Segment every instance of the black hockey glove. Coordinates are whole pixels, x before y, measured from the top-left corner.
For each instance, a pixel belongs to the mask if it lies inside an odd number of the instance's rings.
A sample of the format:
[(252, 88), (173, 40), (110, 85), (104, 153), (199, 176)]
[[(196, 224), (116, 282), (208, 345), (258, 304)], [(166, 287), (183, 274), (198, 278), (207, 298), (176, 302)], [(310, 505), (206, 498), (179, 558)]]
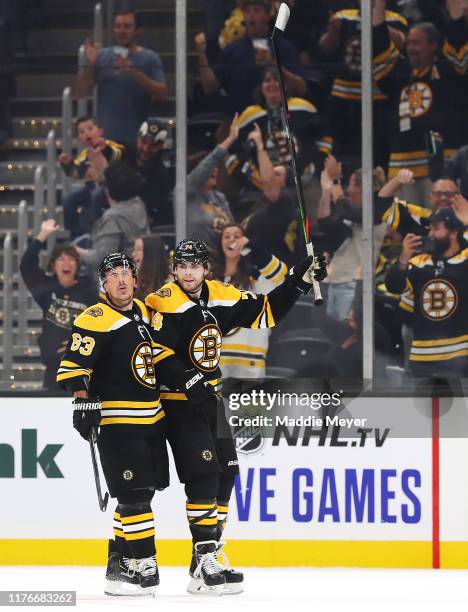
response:
[(327, 277), (326, 261), (324, 255), (315, 256), (315, 261), (312, 256), (309, 256), (300, 262), (289, 271), (288, 278), (289, 283), (304, 293), (308, 293), (312, 287), (312, 273), (314, 280), (319, 282), (323, 280)]
[(186, 395), (189, 401), (196, 405), (199, 405), (217, 398), (216, 394), (213, 388), (204, 377), (203, 373), (194, 368), (184, 371), (184, 377), (179, 381), (178, 386)]
[(84, 439), (88, 441), (91, 430), (94, 426), (96, 429), (99, 425), (101, 420), (101, 412), (100, 408), (101, 404), (99, 398), (75, 398), (73, 404), (74, 408), (73, 415), (73, 426)]

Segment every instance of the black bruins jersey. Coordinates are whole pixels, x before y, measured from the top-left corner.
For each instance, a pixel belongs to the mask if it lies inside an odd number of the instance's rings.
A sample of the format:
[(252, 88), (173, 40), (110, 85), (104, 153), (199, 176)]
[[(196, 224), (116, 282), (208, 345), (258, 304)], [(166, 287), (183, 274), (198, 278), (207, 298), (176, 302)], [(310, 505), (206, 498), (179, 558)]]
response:
[[(466, 70), (468, 51), (467, 45), (461, 48), (462, 41), (447, 28), (442, 59), (423, 69), (414, 69), (398, 52), (396, 60), (393, 53), (392, 63), (379, 81), (379, 88), (390, 97), (394, 115), (391, 130), (392, 140), (388, 174), (389, 179), (395, 177), (401, 168), (410, 168), (417, 179), (429, 175), (427, 140), (429, 131), (439, 132), (443, 135), (445, 145), (444, 154), (446, 158), (453, 156), (457, 149), (466, 142), (466, 79), (463, 75)], [(395, 48), (390, 39), (387, 27), (383, 25), (374, 28), (374, 52), (378, 53), (383, 48)]]
[[(255, 122), (259, 125), (269, 157), (274, 165), (291, 163), (287, 136), (282, 125), (281, 112), (279, 108), (268, 109), (256, 104), (246, 108), (238, 118), (239, 138), (225, 162), (226, 170), (230, 176), (245, 177), (258, 188), (263, 188), (259, 169), (258, 160), (254, 161), (244, 151), (246, 142), (250, 133), (254, 128)], [(302, 174), (306, 165), (312, 162), (316, 165), (320, 162), (320, 158), (325, 157), (332, 152), (332, 137), (328, 135), (322, 118), (313, 103), (301, 98), (289, 98), (288, 105), (290, 122), (295, 142), (298, 168)]]
[[(466, 315), (468, 303), (468, 247), (449, 258), (445, 258), (434, 261), (430, 254), (421, 254), (411, 259), (406, 274), (406, 287), (400, 298), (400, 306), (404, 311), (412, 314), (411, 321), (414, 335), (410, 351), (409, 360), (417, 373), (417, 366), (432, 366), (435, 372), (449, 371), (455, 375), (468, 375), (468, 319)], [(393, 284), (387, 276), (387, 287), (392, 290)]]
[(57, 383), (71, 392), (88, 389), (90, 397), (99, 397), (102, 405), (102, 415), (101, 426), (118, 426), (118, 432), (136, 433), (135, 427), (152, 426), (165, 416), (160, 404), (159, 389), (153, 362), (153, 343), (149, 322), (149, 312), (145, 305), (138, 300), (134, 300), (133, 310), (121, 311), (102, 301), (88, 308), (78, 316), (73, 325), (71, 337), (57, 374)]
[[(286, 282), (265, 295), (240, 290), (231, 285), (215, 281), (205, 281), (199, 300), (191, 299), (176, 282), (168, 283), (159, 290), (146, 298), (146, 304), (154, 312), (152, 320), (153, 334), (156, 342), (154, 362), (159, 371), (164, 373), (164, 379), (176, 381), (183, 375), (186, 369), (195, 368), (203, 373), (207, 380), (219, 391), (221, 384), (221, 371), (219, 366), (221, 354), (222, 336), (237, 327), (260, 329), (273, 327), (276, 323), (292, 306), (301, 293)], [(186, 395), (178, 390), (175, 381), (170, 388), (161, 387), (161, 400), (187, 400)]]
[[(343, 99), (357, 101), (361, 100), (361, 17), (359, 9), (345, 9), (334, 14), (335, 18), (339, 19), (341, 25), (339, 45), (337, 52), (338, 57), (337, 68), (337, 74), (333, 82), (331, 96)], [(397, 57), (397, 51), (392, 45), (386, 45), (380, 52), (375, 55), (373, 62), (373, 75), (374, 83), (373, 100), (385, 100), (386, 96), (380, 91), (377, 84), (379, 80), (385, 76), (391, 68), (391, 62)], [(385, 20), (388, 25), (396, 29), (407, 31), (408, 23), (404, 17), (393, 11), (385, 11)]]

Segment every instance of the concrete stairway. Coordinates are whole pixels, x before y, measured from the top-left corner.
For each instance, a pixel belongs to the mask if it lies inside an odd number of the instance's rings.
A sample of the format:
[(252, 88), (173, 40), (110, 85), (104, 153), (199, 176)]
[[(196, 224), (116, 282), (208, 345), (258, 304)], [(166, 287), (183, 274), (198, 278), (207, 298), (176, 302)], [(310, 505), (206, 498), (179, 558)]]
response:
[[(32, 227), (33, 179), (36, 166), (45, 163), (45, 140), (49, 131), (55, 128), (59, 148), (61, 129), (61, 98), (64, 87), (72, 86), (76, 72), (78, 47), (92, 34), (93, 8), (97, 0), (42, 0), (42, 10), (36, 12), (34, 23), (27, 32), (24, 51), (16, 54), (13, 60), (15, 95), (10, 101), (13, 119), (11, 138), (0, 147), (0, 272), (3, 264), (3, 240), (8, 230), (16, 236), (18, 203), (23, 199), (28, 203), (29, 227)], [(175, 5), (173, 0), (136, 0), (134, 4), (140, 13), (143, 26), (141, 43), (155, 50), (160, 54), (165, 70), (170, 92), (168, 102), (154, 106), (153, 114), (161, 117), (172, 118), (175, 113), (174, 85), (175, 63)], [(28, 347), (20, 347), (14, 339), (14, 377), (11, 381), (11, 388), (38, 388), (42, 377), (43, 367), (39, 360), (37, 341), (42, 314), (31, 298), (28, 304)], [(187, 34), (190, 49), (195, 32), (203, 28), (203, 10), (200, 2), (190, 0), (188, 17), (189, 29)], [(194, 77), (195, 57), (192, 51), (189, 55), (189, 79)], [(0, 301), (3, 297), (3, 278), (0, 273)], [(19, 269), (16, 249), (14, 255), (14, 270)], [(3, 331), (3, 320), (0, 315), (0, 348)], [(60, 185), (58, 185), (58, 201), (60, 201)]]

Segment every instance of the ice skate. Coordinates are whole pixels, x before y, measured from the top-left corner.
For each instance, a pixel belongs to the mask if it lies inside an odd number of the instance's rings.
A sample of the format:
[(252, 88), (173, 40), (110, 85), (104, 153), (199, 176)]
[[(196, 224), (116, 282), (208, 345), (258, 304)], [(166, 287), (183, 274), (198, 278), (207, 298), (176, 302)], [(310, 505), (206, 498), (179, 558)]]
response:
[(109, 549), (108, 564), (106, 574), (105, 594), (112, 596), (142, 596), (155, 595), (155, 588), (159, 582), (159, 577), (155, 558), (151, 558), (152, 566), (149, 559), (144, 559), (137, 563), (136, 559), (131, 559), (120, 555), (115, 548), (115, 544), (113, 540), (109, 540)]
[(190, 570), (191, 579), (187, 589), (188, 593), (200, 595), (222, 595), (226, 580), (223, 573), (224, 569), (218, 562), (216, 556), (217, 542), (213, 540), (209, 541), (195, 543)]
[(243, 592), (243, 582), (244, 578), (243, 573), (234, 569), (229, 566), (229, 561), (225, 553), (222, 549), (226, 545), (226, 541), (220, 541), (217, 543), (216, 556), (218, 562), (223, 568), (222, 572), (226, 581), (223, 590), (223, 594), (229, 595), (232, 594), (238, 594)]

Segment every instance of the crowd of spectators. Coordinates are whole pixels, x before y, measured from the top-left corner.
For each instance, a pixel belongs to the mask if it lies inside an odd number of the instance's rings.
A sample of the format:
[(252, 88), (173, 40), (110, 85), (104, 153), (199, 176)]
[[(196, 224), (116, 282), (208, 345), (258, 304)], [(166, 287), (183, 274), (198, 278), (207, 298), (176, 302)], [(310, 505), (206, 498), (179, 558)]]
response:
[[(374, 191), (374, 230), (377, 373), (386, 376), (386, 365), (406, 367), (408, 373), (445, 374), (468, 375), (468, 344), (461, 311), (466, 307), (462, 280), (466, 281), (468, 206), (468, 8), (463, 0), (372, 0), (373, 57)], [(188, 237), (204, 239), (213, 253), (213, 277), (256, 291), (281, 281), (288, 267), (305, 247), (297, 210), (290, 151), (283, 124), (278, 69), (273, 59), (270, 34), (279, 3), (272, 0), (204, 0), (205, 30), (196, 34), (193, 44), (197, 60), (196, 113), (216, 110), (217, 132), (211, 149), (198, 150), (189, 144), (187, 199)], [(294, 10), (286, 32), (279, 42), (291, 124), (313, 241), (329, 257), (326, 312), (320, 322), (331, 345), (324, 372), (326, 376), (360, 376), (362, 360), (363, 180), (361, 165), (361, 19), (359, 0), (287, 0)], [(85, 42), (85, 65), (80, 66), (76, 81), (77, 96), (87, 96), (97, 86), (97, 117), (81, 117), (77, 122), (77, 136), (82, 148), (76, 158), (61, 156), (62, 171), (83, 183), (64, 200), (64, 223), (75, 245), (76, 265), (91, 272), (106, 253), (116, 250), (135, 255), (140, 274), (139, 295), (157, 288), (170, 276), (169, 245), (158, 236), (159, 228), (173, 224), (173, 184), (163, 155), (169, 132), (164, 122), (149, 115), (150, 103), (164, 102), (168, 94), (162, 63), (156, 52), (139, 46), (140, 23), (138, 14), (127, 8), (114, 16), (114, 46), (98, 50), (90, 39)], [(226, 338), (223, 359), (227, 374), (248, 376), (247, 371), (264, 374), (269, 335), (248, 337)], [(35, 257), (41, 244), (34, 241)]]

